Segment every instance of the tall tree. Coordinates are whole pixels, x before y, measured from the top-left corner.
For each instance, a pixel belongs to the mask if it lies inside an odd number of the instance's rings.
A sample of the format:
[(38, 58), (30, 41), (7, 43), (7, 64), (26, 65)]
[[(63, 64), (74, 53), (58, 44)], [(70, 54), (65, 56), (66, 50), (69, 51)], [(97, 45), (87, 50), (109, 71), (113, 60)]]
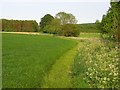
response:
[(120, 31), (119, 29), (120, 27), (119, 22), (120, 24), (120, 1), (118, 2), (111, 2), (110, 4), (111, 6), (107, 12), (106, 15), (103, 16), (101, 23), (103, 35), (104, 36), (113, 40), (118, 40), (118, 37), (120, 37), (119, 35)]
[(49, 25), (54, 18), (52, 15), (48, 14), (47, 14), (42, 18), (41, 19), (40, 26), (41, 30), (47, 25)]
[(61, 23), (61, 25), (68, 24), (76, 24), (77, 22), (77, 21), (74, 15), (70, 14), (71, 13), (60, 12), (56, 14), (55, 18), (60, 19)]

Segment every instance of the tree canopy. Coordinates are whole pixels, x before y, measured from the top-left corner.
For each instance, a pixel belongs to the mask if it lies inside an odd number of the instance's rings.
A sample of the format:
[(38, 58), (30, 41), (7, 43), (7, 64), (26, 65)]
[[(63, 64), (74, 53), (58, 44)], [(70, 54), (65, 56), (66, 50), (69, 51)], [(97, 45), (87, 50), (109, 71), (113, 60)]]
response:
[[(78, 36), (79, 34), (79, 29), (75, 26), (77, 25), (73, 25), (77, 23), (77, 21), (75, 17), (76, 16), (71, 15), (73, 14), (62, 12), (58, 12), (60, 13), (56, 14), (55, 18), (52, 18), (51, 16), (47, 15), (46, 15), (42, 18), (43, 21), (40, 21), (43, 23), (45, 22), (42, 22), (45, 21), (46, 24), (43, 25), (45, 26), (41, 26), (43, 32), (46, 33), (54, 34), (58, 35), (67, 36)], [(48, 18), (45, 17), (48, 17), (49, 16), (49, 18), (50, 20), (48, 21), (47, 22)]]
[(77, 21), (74, 15), (70, 14), (71, 13), (60, 12), (56, 14), (55, 18), (60, 19), (61, 23), (61, 25), (68, 24), (76, 24), (77, 22)]
[(41, 30), (47, 25), (51, 23), (51, 22), (54, 18), (52, 15), (48, 14), (47, 14), (42, 18), (41, 19), (40, 26)]
[(15, 32), (38, 32), (39, 30), (38, 23), (34, 20), (13, 20), (1, 19), (2, 21), (2, 31), (6, 31)]
[(102, 28), (101, 29), (103, 34), (103, 38), (108, 38), (112, 40), (118, 40), (119, 37), (120, 39), (120, 1), (118, 2), (111, 2), (110, 4), (111, 6), (107, 12), (105, 16), (104, 14), (101, 22), (101, 26)]
[(43, 32), (48, 33), (54, 34), (58, 34), (58, 33), (60, 30), (61, 29), (60, 20), (55, 18), (56, 19), (53, 19), (49, 25), (47, 25), (43, 28)]

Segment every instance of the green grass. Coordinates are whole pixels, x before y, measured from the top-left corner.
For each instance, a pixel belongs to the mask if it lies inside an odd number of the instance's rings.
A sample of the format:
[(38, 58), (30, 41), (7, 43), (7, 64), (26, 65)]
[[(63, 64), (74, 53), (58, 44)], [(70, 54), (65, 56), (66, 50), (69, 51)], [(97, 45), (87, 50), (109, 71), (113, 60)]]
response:
[(76, 45), (76, 43), (75, 41), (67, 40), (55, 37), (48, 36), (32, 35), (28, 35), (10, 34), (3, 34), (2, 37), (2, 75), (3, 73), (2, 82), (3, 88), (37, 88), (41, 87), (44, 75), (45, 75), (51, 70), (52, 66), (55, 62), (59, 62), (60, 61), (55, 61), (67, 51), (72, 48)]
[(100, 35), (102, 34), (98, 33), (80, 33), (79, 37), (84, 38), (100, 38)]
[(83, 56), (79, 54), (83, 52), (82, 51), (83, 46), (85, 46), (89, 44), (89, 42), (84, 40), (85, 41), (80, 42), (79, 46), (80, 45), (78, 52), (77, 53), (77, 54), (74, 59), (74, 63), (72, 67), (72, 71), (71, 69), (72, 73), (72, 78), (73, 88), (89, 88), (89, 86), (87, 82), (86, 83), (84, 79), (85, 77), (85, 69), (86, 71), (85, 61), (81, 58), (84, 58), (85, 55), (84, 54)]
[(43, 85), (41, 86), (44, 88), (72, 88), (73, 86), (71, 82), (72, 82), (72, 77), (71, 79), (72, 72), (71, 72), (74, 61), (75, 55), (76, 57), (78, 47), (79, 45), (75, 47), (70, 50), (63, 55), (63, 56), (58, 59), (51, 69), (49, 73), (45, 76)]
[[(84, 50), (83, 51), (83, 46), (89, 45), (91, 41), (87, 40), (78, 41), (71, 39), (47, 35), (33, 35), (7, 34), (3, 34), (3, 46), (2, 50), (3, 50), (2, 56), (3, 60), (3, 87), (6, 88), (16, 87), (17, 88), (44, 88), (89, 88), (89, 86), (87, 82), (83, 79), (85, 76), (85, 72), (86, 68), (85, 63), (83, 59), (86, 55), (82, 54), (80, 55)], [(83, 38), (100, 38), (100, 34), (98, 33), (81, 33), (80, 37)], [(95, 43), (97, 41), (93, 42), (91, 43)]]

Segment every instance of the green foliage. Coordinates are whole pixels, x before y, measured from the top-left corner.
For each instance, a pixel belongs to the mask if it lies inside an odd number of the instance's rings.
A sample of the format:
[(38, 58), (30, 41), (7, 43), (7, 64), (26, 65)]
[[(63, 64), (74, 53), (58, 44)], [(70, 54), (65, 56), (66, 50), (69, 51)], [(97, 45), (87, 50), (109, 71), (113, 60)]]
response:
[(47, 25), (49, 25), (54, 18), (52, 15), (48, 14), (47, 14), (42, 18), (41, 19), (40, 26), (41, 30)]
[(75, 36), (75, 37), (79, 35), (79, 32), (80, 34), (78, 27), (77, 29), (76, 25), (72, 24), (64, 24), (66, 25), (62, 25), (62, 28), (60, 32), (59, 33), (60, 35), (65, 36)]
[(43, 81), (43, 77), (48, 73), (52, 66), (60, 56), (64, 54), (67, 50), (71, 49), (72, 47), (76, 45), (76, 43), (75, 41), (63, 39), (55, 37), (48, 36), (32, 35), (27, 35), (9, 34), (3, 34), (2, 37), (2, 67), (2, 87), (5, 88), (40, 88)]
[(43, 32), (46, 33), (54, 34), (58, 34), (58, 33), (61, 29), (60, 20), (58, 19), (53, 19), (49, 25), (47, 25), (43, 28)]
[(53, 19), (49, 25), (47, 25), (43, 28), (43, 32), (46, 33), (54, 34), (58, 35), (67, 36), (78, 36), (80, 32), (79, 31), (79, 30), (75, 24), (67, 24), (61, 25), (60, 19), (54, 18), (56, 19)]
[[(92, 49), (91, 46), (89, 46), (89, 47), (85, 49), (86, 54), (87, 52), (88, 52), (90, 53), (85, 55), (87, 56), (85, 57), (87, 59), (83, 59), (86, 60), (85, 63), (87, 67), (86, 73), (86, 77), (85, 80), (89, 83), (90, 87), (99, 88), (118, 88), (118, 79), (119, 81), (118, 72), (118, 61), (119, 59), (118, 54), (118, 50), (116, 46), (115, 48), (104, 46), (96, 46), (94, 49), (92, 45)], [(87, 57), (88, 57), (90, 58), (88, 59)]]
[(77, 53), (75, 59), (74, 57), (74, 62), (72, 70), (72, 75), (73, 81), (72, 79), (73, 87), (76, 88), (89, 88), (89, 84), (84, 80), (85, 76), (86, 67), (85, 62), (85, 60), (83, 60), (83, 57), (86, 55), (84, 54), (81, 55), (81, 53), (82, 53), (84, 49), (82, 49), (84, 45), (85, 47), (88, 43), (86, 45), (86, 41), (81, 41), (80, 44), (80, 50), (79, 48), (77, 52), (79, 53)]
[(104, 38), (118, 41), (118, 39), (120, 32), (120, 28), (119, 30), (120, 26), (119, 24), (120, 22), (120, 1), (118, 2), (112, 2), (110, 3), (111, 7), (111, 9), (110, 7), (108, 11), (105, 16), (104, 14), (101, 22), (101, 28), (102, 26), (101, 30), (103, 34), (103, 38), (106, 39)]
[(12, 20), (2, 19), (2, 31), (16, 32), (22, 32), (20, 31), (25, 32), (37, 32), (39, 29), (37, 22), (33, 20), (24, 20), (26, 21), (22, 20)]
[(77, 22), (77, 21), (74, 15), (70, 14), (71, 13), (60, 12), (56, 14), (55, 18), (60, 19), (61, 25), (68, 24), (76, 24)]
[(93, 23), (87, 23), (85, 24), (76, 24), (76, 25), (80, 31), (80, 32), (85, 33), (100, 33), (100, 28), (98, 28), (97, 24)]
[[(68, 36), (78, 36), (79, 34), (79, 30), (75, 27), (77, 26), (71, 24), (75, 24), (77, 22), (75, 18), (75, 16), (74, 16), (71, 14), (70, 14), (63, 12), (58, 12), (60, 13), (56, 14), (55, 18), (53, 20), (52, 16), (49, 16), (51, 15), (45, 16), (41, 19), (41, 25), (42, 23), (45, 24), (41, 26), (42, 29), (44, 33), (57, 34), (57, 35)], [(48, 16), (50, 17), (52, 18), (49, 20), (48, 20)]]
[(101, 22), (98, 20), (95, 21), (96, 25), (97, 24)]
[[(94, 88), (114, 88), (112, 89), (117, 88), (118, 90), (119, 86), (119, 67), (118, 69), (119, 63), (119, 58), (118, 47), (117, 47), (113, 45), (112, 47), (111, 42), (109, 46), (107, 46), (103, 44), (97, 43), (92, 43), (88, 42), (81, 47), (77, 56), (75, 60), (75, 62), (73, 70), (73, 77), (76, 78), (77, 76), (81, 77), (79, 76), (83, 77), (85, 82), (89, 84), (89, 87)], [(76, 83), (75, 85), (79, 86), (80, 83)], [(79, 80), (81, 80), (80, 78)]]
[(95, 25), (96, 23), (97, 28), (100, 29), (101, 28), (101, 24), (99, 20), (96, 20)]

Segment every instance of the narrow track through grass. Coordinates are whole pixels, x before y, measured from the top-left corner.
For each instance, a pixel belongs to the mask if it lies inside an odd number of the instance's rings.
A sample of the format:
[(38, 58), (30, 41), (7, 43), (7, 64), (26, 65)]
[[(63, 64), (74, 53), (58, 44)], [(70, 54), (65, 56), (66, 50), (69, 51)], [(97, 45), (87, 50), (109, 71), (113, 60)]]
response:
[(56, 62), (52, 67), (50, 71), (44, 78), (44, 83), (42, 84), (42, 88), (72, 88), (72, 82), (71, 84), (72, 79), (71, 77), (72, 71), (71, 73), (72, 66), (74, 62), (74, 59), (77, 53), (77, 48), (78, 50), (79, 45), (76, 46), (70, 50), (68, 51), (62, 56), (57, 60), (56, 61)]

